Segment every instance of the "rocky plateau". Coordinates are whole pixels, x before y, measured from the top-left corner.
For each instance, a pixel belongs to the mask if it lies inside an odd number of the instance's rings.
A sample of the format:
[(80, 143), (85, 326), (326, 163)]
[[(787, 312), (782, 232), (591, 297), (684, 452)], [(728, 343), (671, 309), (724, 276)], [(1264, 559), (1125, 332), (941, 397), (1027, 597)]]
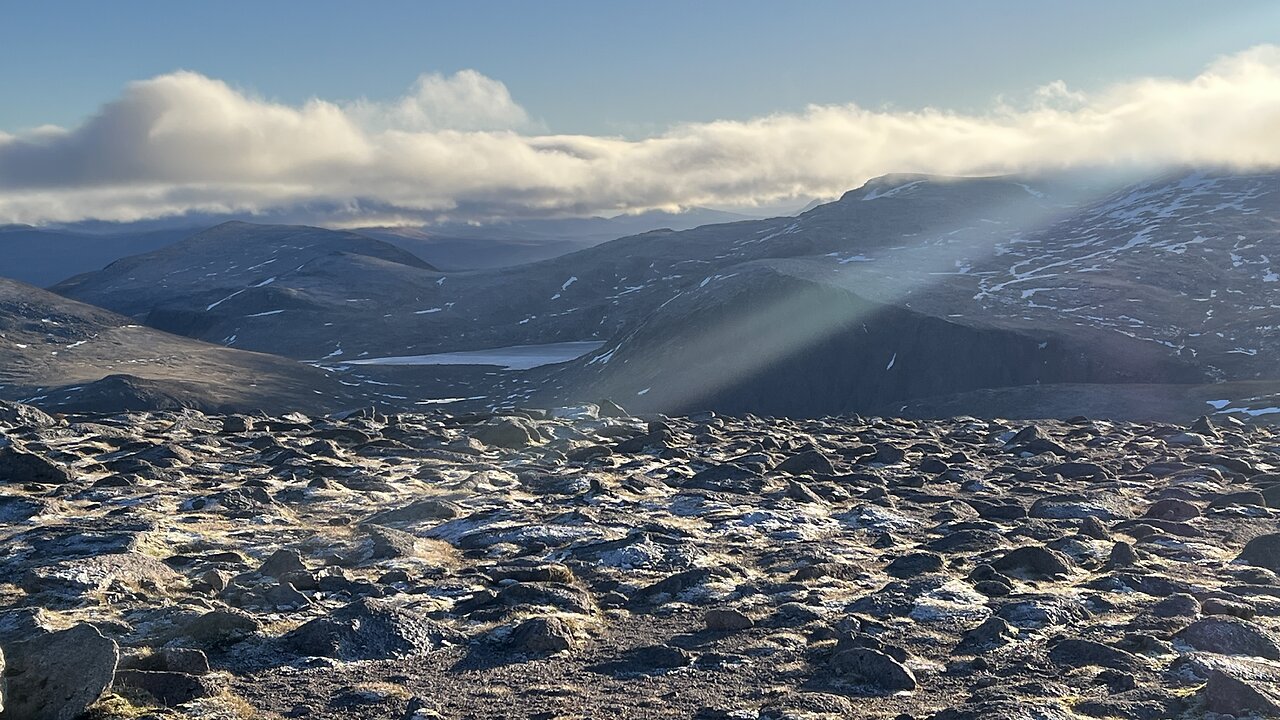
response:
[(0, 404), (0, 645), (4, 658), (3, 718), (542, 718), (1034, 720), (1280, 717), (1280, 430), (1227, 417), (1182, 425), (1075, 418), (1034, 422), (985, 419), (911, 420), (852, 415), (801, 420), (701, 414), (633, 416), (610, 402), (557, 409), (473, 413), (216, 415), (181, 409), (102, 415), (55, 415), (21, 404)]

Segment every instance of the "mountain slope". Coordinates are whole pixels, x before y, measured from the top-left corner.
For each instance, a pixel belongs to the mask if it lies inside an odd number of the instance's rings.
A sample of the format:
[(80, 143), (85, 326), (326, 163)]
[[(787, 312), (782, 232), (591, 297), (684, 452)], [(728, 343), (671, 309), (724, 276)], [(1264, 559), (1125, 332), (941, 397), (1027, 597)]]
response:
[[(435, 273), (408, 262), (373, 273), (321, 271), (315, 258), (260, 267), (285, 245), (295, 228), (229, 224), (161, 252), (122, 261), (105, 270), (60, 284), (56, 291), (137, 317), (161, 328), (216, 342), (303, 359), (394, 356), (525, 344), (607, 339), (629, 328), (680, 293), (711, 281), (740, 263), (767, 258), (862, 252), (910, 240), (929, 230), (952, 231), (973, 225), (982, 216), (1012, 228), (1066, 211), (1073, 191), (1045, 185), (1029, 192), (1025, 183), (1001, 179), (911, 181), (920, 186), (906, 202), (874, 183), (800, 217), (710, 225), (684, 231), (657, 231), (623, 238), (546, 261), (499, 270)], [(297, 314), (296, 305), (316, 308), (303, 322), (284, 322)]]
[(358, 234), (297, 226), (264, 226), (241, 223), (227, 223), (155, 252), (123, 259), (100, 271), (70, 279), (52, 288), (60, 294), (126, 314), (159, 329), (222, 344), (309, 359), (327, 354), (341, 345), (343, 336), (325, 329), (334, 326), (377, 339), (384, 331), (402, 339), (402, 333), (370, 323), (378, 314), (369, 310), (383, 301), (394, 306), (412, 302), (414, 278), (428, 283), (438, 276), (433, 267), (406, 251)]
[(222, 411), (325, 411), (354, 406), (362, 401), (323, 371), (277, 357), (234, 350), (160, 332), (103, 309), (79, 303), (21, 283), (0, 279), (0, 398), (29, 401), (49, 409), (68, 411), (111, 411), (179, 406)]
[[(703, 288), (681, 293), (635, 328), (580, 363), (560, 385), (586, 395), (607, 396), (641, 409), (709, 407), (726, 410), (809, 414), (894, 407), (897, 401), (958, 393), (981, 388), (1053, 383), (1203, 384), (1221, 380), (1260, 380), (1280, 378), (1274, 359), (1279, 348), (1280, 304), (1270, 259), (1280, 252), (1280, 183), (1276, 176), (1185, 172), (1127, 187), (1042, 224), (1009, 227), (984, 216), (971, 227), (922, 233), (910, 242), (860, 243), (856, 255), (812, 253), (723, 269)], [(929, 184), (916, 178), (897, 178), (860, 196), (906, 203)], [(816, 234), (804, 215), (793, 232), (801, 241)], [(768, 290), (786, 276), (792, 288)], [(730, 314), (716, 313), (716, 303), (730, 305)], [(1023, 352), (1029, 340), (1038, 352)]]
[[(586, 340), (606, 343), (599, 351), (521, 384), (519, 393), (477, 391), (474, 377), (457, 396), (484, 395), (486, 404), (614, 398), (635, 409), (661, 411), (709, 408), (804, 415), (888, 407), (899, 401), (941, 397), (988, 388), (1062, 383), (1184, 385), (1275, 378), (1280, 279), (1270, 259), (1279, 256), (1280, 175), (1183, 171), (1135, 183), (1076, 175), (953, 179), (913, 175), (886, 176), (796, 217), (728, 223), (626, 237), (550, 260), (489, 271), (439, 272), (383, 255), (331, 252), (279, 273), (243, 273), (250, 261), (232, 251), (210, 256), (178, 287), (169, 278), (184, 265), (181, 257), (137, 259), (58, 287), (74, 297), (100, 297), (160, 328), (239, 347), (328, 362)], [(298, 229), (232, 226), (222, 248), (255, 246), (237, 235), (256, 235), (279, 247)], [(146, 284), (132, 276), (146, 267)]]

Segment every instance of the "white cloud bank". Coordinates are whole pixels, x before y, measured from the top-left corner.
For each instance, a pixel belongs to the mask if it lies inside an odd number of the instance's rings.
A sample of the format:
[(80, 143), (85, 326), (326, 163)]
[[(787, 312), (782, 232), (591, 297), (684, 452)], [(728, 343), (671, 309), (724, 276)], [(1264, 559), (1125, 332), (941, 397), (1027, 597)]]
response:
[(63, 222), (90, 218), (125, 221), (189, 212), (262, 212), (303, 205), (326, 208), (331, 217), (473, 218), (602, 213), (683, 206), (765, 203), (801, 196), (832, 196), (889, 171), (967, 175), (1100, 165), (1158, 166), (1172, 164), (1280, 166), (1280, 46), (1262, 46), (1215, 61), (1194, 79), (1139, 79), (1087, 95), (1050, 82), (1024, 107), (1001, 106), (981, 115), (931, 109), (909, 112), (867, 110), (853, 105), (813, 106), (802, 113), (677, 126), (658, 136), (642, 140), (529, 133), (530, 119), (501, 83), (469, 70), (450, 76), (424, 75), (407, 96), (391, 103), (310, 101), (299, 107), (268, 102), (196, 73), (179, 72), (136, 83), (73, 130), (51, 127), (0, 136), (0, 222)]

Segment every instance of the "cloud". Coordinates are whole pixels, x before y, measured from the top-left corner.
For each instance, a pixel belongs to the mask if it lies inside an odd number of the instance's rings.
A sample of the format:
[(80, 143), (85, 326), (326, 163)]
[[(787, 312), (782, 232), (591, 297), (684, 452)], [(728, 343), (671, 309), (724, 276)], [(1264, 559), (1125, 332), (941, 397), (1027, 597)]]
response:
[(346, 111), (363, 126), (373, 129), (392, 129), (427, 132), (443, 130), (506, 130), (527, 128), (531, 123), (525, 110), (515, 102), (504, 84), (472, 70), (464, 70), (448, 77), (438, 74), (422, 74), (408, 94), (393, 102), (385, 103), (362, 100), (344, 106)]
[(0, 134), (0, 222), (61, 222), (90, 218), (125, 221), (190, 212), (264, 212), (299, 206), (330, 208), (316, 222), (393, 216), (402, 220), (610, 213), (655, 208), (766, 203), (802, 196), (832, 196), (886, 172), (988, 174), (1086, 166), (1226, 165), (1247, 167), (1280, 166), (1280, 47), (1262, 46), (1217, 60), (1191, 79), (1143, 78), (1087, 94), (1050, 82), (1021, 107), (1002, 104), (985, 113), (965, 114), (936, 109), (884, 112), (851, 105), (812, 106), (800, 113), (681, 125), (644, 140), (529, 132), (529, 117), (500, 83), (473, 71), (421, 77), (405, 97), (387, 103), (310, 101), (297, 107), (270, 102), (195, 73), (179, 72), (135, 83), (79, 126)]

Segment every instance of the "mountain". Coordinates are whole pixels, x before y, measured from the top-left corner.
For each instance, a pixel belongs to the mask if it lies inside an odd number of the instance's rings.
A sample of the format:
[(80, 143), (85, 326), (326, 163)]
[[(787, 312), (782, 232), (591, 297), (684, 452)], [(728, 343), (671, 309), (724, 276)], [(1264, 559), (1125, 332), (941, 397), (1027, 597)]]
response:
[[(1081, 174), (959, 179), (916, 175), (887, 175), (796, 217), (740, 221), (633, 235), (544, 261), (493, 270), (437, 271), (386, 243), (332, 231), (233, 224), (173, 250), (136, 258), (57, 286), (59, 292), (133, 315), (159, 328), (237, 347), (329, 364), (517, 346), (592, 341), (603, 345), (580, 359), (528, 374), (489, 371), (460, 380), (456, 393), (432, 379), (466, 373), (360, 367), (360, 372), (398, 376), (397, 396), (412, 397), (419, 386), (492, 405), (613, 399), (636, 411), (716, 410), (789, 416), (952, 406), (946, 398), (988, 389), (1063, 386), (1090, 389), (1110, 414), (1140, 413), (1142, 408), (1106, 403), (1109, 388), (1139, 384), (1167, 390), (1161, 413), (1211, 409), (1238, 411), (1266, 409), (1267, 394), (1212, 397), (1219, 381), (1266, 383), (1276, 379), (1277, 274), (1269, 259), (1280, 253), (1273, 228), (1280, 218), (1280, 176), (1187, 170), (1139, 181)], [(292, 258), (271, 268), (257, 266), (282, 253)]]
[(101, 271), (69, 279), (54, 287), (56, 292), (125, 314), (156, 328), (230, 346), (281, 354), (305, 359), (323, 356), (339, 350), (348, 331), (358, 340), (400, 347), (405, 344), (404, 330), (372, 310), (385, 306), (414, 307), (414, 285), (439, 276), (433, 267), (406, 251), (359, 234), (299, 226), (266, 226), (235, 222), (220, 225), (157, 251), (117, 261)]
[(355, 230), (361, 234), (382, 240), (408, 251), (444, 270), (495, 269), (550, 259), (621, 237), (662, 229), (687, 229), (703, 225), (751, 219), (751, 216), (702, 208), (693, 208), (679, 213), (656, 211), (607, 218), (597, 217), (511, 221), (480, 224), (442, 223), (418, 227), (368, 227)]
[[(1224, 381), (1275, 380), (1280, 302), (1271, 260), (1280, 249), (1273, 227), (1280, 218), (1280, 183), (1275, 175), (1184, 172), (1128, 186), (1036, 222), (990, 216), (991, 205), (962, 227), (937, 226), (909, 235), (878, 233), (874, 240), (823, 253), (831, 246), (714, 268), (707, 285), (686, 290), (576, 368), (571, 384), (637, 407), (712, 407), (734, 411), (815, 414), (896, 406), (894, 402), (986, 388), (1061, 383), (1086, 384), (1147, 383), (1177, 387)], [(824, 219), (870, 201), (921, 210), (935, 193), (955, 198), (956, 190), (928, 178), (894, 177), (874, 183), (783, 228), (800, 242), (830, 235)], [(992, 188), (1022, 182), (996, 179)], [(1043, 192), (1027, 184), (1028, 195)]]
[(153, 251), (195, 232), (188, 228), (100, 234), (20, 226), (0, 226), (0, 257), (5, 258), (0, 265), (0, 276), (30, 284), (45, 287), (75, 275), (100, 269), (121, 258)]
[[(353, 232), (394, 245), (433, 265), (447, 270), (488, 269), (511, 266), (552, 258), (617, 238), (660, 228), (685, 229), (701, 225), (747, 219), (751, 216), (702, 208), (693, 208), (676, 213), (656, 211), (611, 217), (540, 219), (479, 223), (439, 222), (418, 226), (362, 227)], [(87, 221), (58, 226), (0, 225), (0, 275), (44, 288), (82, 273), (97, 271), (122, 258), (146, 254), (224, 223), (250, 221), (254, 224), (295, 225), (310, 217), (350, 220), (334, 214), (338, 209), (316, 206), (260, 216), (189, 214), (178, 217), (122, 223)]]
[(217, 411), (329, 411), (358, 405), (364, 401), (323, 371), (274, 356), (229, 349), (161, 332), (109, 311), (76, 302), (16, 281), (0, 279), (0, 398), (30, 402), (54, 411), (109, 411), (185, 407)]

